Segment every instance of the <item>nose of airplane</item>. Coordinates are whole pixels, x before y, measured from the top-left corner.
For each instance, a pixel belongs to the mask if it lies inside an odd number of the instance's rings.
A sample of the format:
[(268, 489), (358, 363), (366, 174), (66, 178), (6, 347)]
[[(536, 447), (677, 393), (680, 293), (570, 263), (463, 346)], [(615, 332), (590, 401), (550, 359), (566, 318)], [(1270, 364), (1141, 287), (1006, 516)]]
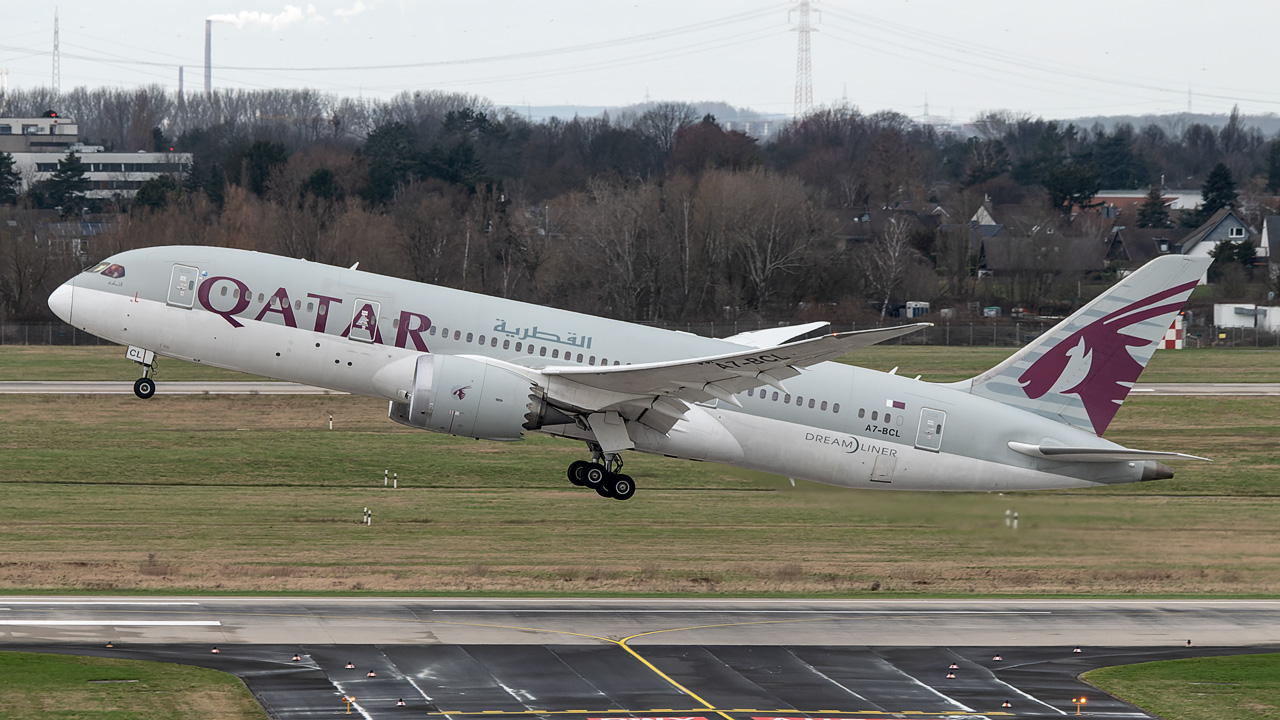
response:
[(61, 285), (49, 296), (48, 305), (57, 316), (65, 322), (71, 324), (73, 300), (73, 286), (70, 281)]

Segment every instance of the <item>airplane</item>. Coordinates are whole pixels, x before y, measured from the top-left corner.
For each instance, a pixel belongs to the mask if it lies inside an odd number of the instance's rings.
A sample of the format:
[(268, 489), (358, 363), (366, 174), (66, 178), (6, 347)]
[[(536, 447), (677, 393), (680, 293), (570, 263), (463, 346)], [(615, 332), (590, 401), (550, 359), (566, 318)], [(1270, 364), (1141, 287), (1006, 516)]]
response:
[(1002, 491), (1086, 487), (1172, 478), (1167, 459), (1206, 459), (1180, 453), (1125, 448), (1101, 437), (1206, 268), (1210, 259), (1168, 255), (1152, 260), (992, 369), (962, 382), (938, 383), (832, 362), (848, 353), (920, 330), (927, 322), (801, 338), (828, 326), (823, 322), (745, 332), (721, 340), (634, 324), (270, 254), (218, 247), (170, 246), (129, 250), (108, 258), (67, 281), (51, 294), (48, 305), (64, 322), (127, 348), (126, 357), (143, 366), (134, 393), (144, 399), (154, 395), (156, 358), (170, 358), (388, 400), (390, 419), (410, 427), (479, 439), (515, 441), (532, 431), (585, 442), (590, 456), (568, 466), (570, 482), (623, 501), (636, 493), (635, 479), (621, 471), (627, 450), (734, 466), (843, 487), (909, 490)]

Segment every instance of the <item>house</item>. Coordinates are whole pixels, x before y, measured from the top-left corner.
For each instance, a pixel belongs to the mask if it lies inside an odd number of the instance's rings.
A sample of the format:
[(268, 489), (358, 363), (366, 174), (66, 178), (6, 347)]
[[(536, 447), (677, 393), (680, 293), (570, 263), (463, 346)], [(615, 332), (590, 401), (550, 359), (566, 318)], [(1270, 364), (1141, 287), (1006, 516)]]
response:
[(1225, 241), (1238, 242), (1249, 240), (1258, 246), (1258, 234), (1231, 208), (1221, 208), (1204, 223), (1184, 238), (1178, 247), (1177, 253), (1197, 257), (1209, 257), (1219, 244)]

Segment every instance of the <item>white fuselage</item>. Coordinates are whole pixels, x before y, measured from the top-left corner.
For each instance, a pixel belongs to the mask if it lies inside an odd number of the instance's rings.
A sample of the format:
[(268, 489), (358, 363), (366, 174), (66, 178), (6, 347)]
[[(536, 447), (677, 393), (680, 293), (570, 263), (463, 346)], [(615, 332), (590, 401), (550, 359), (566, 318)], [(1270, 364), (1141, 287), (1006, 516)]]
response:
[[(526, 367), (639, 363), (710, 356), (740, 347), (721, 341), (295, 260), (233, 250), (191, 247), (134, 250), (112, 258), (128, 271), (120, 279), (85, 273), (69, 282), (68, 322), (111, 341), (151, 350), (162, 356), (394, 401), (412, 384), (414, 360), (424, 352), (488, 357)], [(1028, 457), (1009, 450), (1009, 441), (1117, 448), (1091, 433), (949, 387), (836, 363), (821, 363), (785, 381), (786, 393), (767, 386), (736, 395), (740, 408), (725, 402), (698, 403), (666, 434), (636, 422), (626, 423), (637, 451), (717, 462), (845, 487), (926, 490), (1022, 490), (1130, 482), (1140, 479), (1143, 463), (1064, 463)], [(189, 307), (172, 302), (173, 264), (186, 264), (200, 273)], [(552, 435), (589, 440), (591, 435), (573, 424), (544, 427)], [(364, 326), (352, 312), (360, 303), (376, 302), (376, 325)], [(946, 427), (938, 436), (924, 435), (926, 418)]]

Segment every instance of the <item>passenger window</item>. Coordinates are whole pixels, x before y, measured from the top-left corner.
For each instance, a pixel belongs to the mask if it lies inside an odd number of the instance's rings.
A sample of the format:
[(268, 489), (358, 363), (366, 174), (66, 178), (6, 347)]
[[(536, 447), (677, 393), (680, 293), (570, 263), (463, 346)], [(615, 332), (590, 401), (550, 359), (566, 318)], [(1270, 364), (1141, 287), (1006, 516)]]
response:
[(579, 353), (580, 354), (577, 354), (576, 362), (578, 363), (582, 363), (583, 361), (583, 354)]
[(449, 332), (446, 327), (446, 329), (443, 329), (441, 334), (442, 338), (447, 340), (449, 336)]
[(466, 341), (467, 343), (471, 343), (473, 341), (474, 337), (473, 333), (468, 332), (466, 336)]
[(518, 341), (515, 345), (515, 351), (517, 352), (521, 352), (523, 343)]
[(820, 406), (820, 410), (825, 412), (828, 408), (828, 402), (826, 401), (822, 401)]
[(547, 348), (543, 345), (539, 350), (539, 355), (545, 357), (547, 353)]
[[(308, 301), (306, 310), (309, 313), (314, 311), (314, 303)], [(396, 321), (393, 325), (398, 326), (398, 317)]]
[(590, 365), (594, 366), (596, 361), (596, 360), (595, 356), (589, 356), (588, 363)]
[(232, 290), (232, 297), (238, 299), (240, 296), (240, 291), (238, 287)]
[(891, 416), (890, 414), (886, 412), (884, 416), (884, 423), (887, 424), (891, 422)]
[(601, 366), (606, 366), (609, 364), (607, 358), (602, 357), (600, 361)]
[(872, 411), (871, 416), (871, 420), (873, 421), (877, 421), (878, 419), (878, 411)]
[(616, 366), (620, 365), (620, 361), (615, 360), (612, 364), (615, 366)]
[(797, 396), (796, 401), (797, 406), (803, 406), (804, 402), (802, 397), (801, 396)]
[(833, 413), (839, 413), (840, 407), (839, 403), (835, 403), (833, 406)]
[(257, 296), (257, 302), (260, 303), (264, 302), (264, 297), (263, 293), (259, 292)]
[(490, 343), (490, 347), (496, 348), (497, 346), (498, 340), (496, 337), (492, 337)]
[(775, 390), (772, 394), (772, 401), (777, 401), (779, 398), (779, 393)]
[(507, 351), (510, 347), (510, 340), (508, 339), (504, 339), (503, 344), (503, 349)]
[(861, 418), (860, 419), (865, 417), (865, 408), (859, 408), (858, 413), (858, 418)]
[[(478, 344), (482, 346), (485, 345), (486, 341), (486, 336), (482, 334), (482, 335), (479, 336), (478, 340)], [(468, 336), (470, 339), (470, 334)]]
[(431, 336), (436, 336), (437, 332), (436, 328), (433, 326), (431, 327), (430, 327), (428, 331)]
[(225, 297), (228, 293), (228, 289), (225, 285), (220, 288), (220, 295)]
[(295, 310), (301, 310), (301, 301), (299, 300), (295, 300), (294, 306)]
[(786, 404), (790, 404), (791, 400), (791, 395), (789, 394), (785, 394), (783, 399), (783, 403)]
[(461, 339), (461, 331), (455, 330), (453, 334), (453, 339), (456, 341)]
[(752, 389), (748, 389), (747, 393), (746, 393), (748, 397), (753, 397), (754, 395), (754, 388), (750, 388)]
[[(322, 316), (327, 315), (327, 305), (320, 305), (318, 309), (318, 314)], [(434, 336), (434, 328), (432, 333)]]
[(554, 349), (552, 353), (553, 360), (554, 359), (558, 359), (560, 351), (558, 349)]
[(808, 402), (808, 407), (812, 410), (815, 406), (815, 400), (811, 398), (810, 398)]
[(398, 329), (399, 322), (399, 318), (394, 318), (392, 324), (392, 328), (394, 329)]

